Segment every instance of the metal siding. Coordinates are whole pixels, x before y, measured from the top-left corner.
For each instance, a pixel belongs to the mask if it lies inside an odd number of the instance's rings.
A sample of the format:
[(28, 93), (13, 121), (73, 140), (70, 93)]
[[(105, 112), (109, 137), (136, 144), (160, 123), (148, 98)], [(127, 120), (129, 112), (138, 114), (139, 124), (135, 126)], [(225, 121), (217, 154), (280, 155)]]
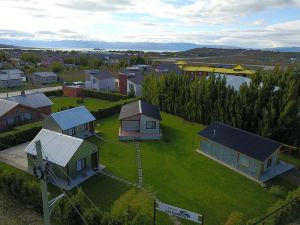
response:
[(122, 122), (121, 120), (122, 126), (122, 130), (125, 131), (139, 131), (140, 127), (140, 125), (139, 121), (129, 121), (123, 120)]
[[(143, 115), (141, 115), (140, 124), (140, 132), (143, 133), (160, 133), (160, 121), (156, 119)], [(146, 122), (149, 121), (155, 121), (156, 123), (156, 128), (154, 129), (146, 129)]]

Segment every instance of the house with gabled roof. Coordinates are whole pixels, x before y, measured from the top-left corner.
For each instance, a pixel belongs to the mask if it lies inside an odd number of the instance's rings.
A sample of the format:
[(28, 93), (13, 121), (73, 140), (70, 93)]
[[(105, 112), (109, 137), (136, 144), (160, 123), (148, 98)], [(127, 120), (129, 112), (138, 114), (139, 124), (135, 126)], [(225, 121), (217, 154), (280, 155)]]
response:
[(36, 72), (32, 74), (30, 80), (31, 78), (31, 83), (36, 84), (44, 84), (53, 83), (58, 81), (58, 77), (56, 73), (52, 72)]
[(39, 111), (33, 108), (13, 101), (9, 101), (4, 99), (0, 99), (0, 131), (8, 130), (9, 129), (15, 126), (16, 126), (32, 122), (36, 120), (41, 118), (41, 116)]
[(116, 87), (113, 74), (111, 72), (103, 70), (86, 70), (85, 73), (87, 76), (87, 78), (85, 82), (85, 88), (94, 90), (105, 91), (115, 91)]
[(160, 121), (162, 120), (159, 109), (155, 106), (148, 103), (142, 100), (139, 100), (122, 106), (119, 118), (120, 122), (119, 137), (120, 140), (150, 140), (159, 139), (162, 135), (160, 127)]
[(43, 122), (43, 128), (75, 137), (83, 139), (95, 134), (95, 117), (83, 106), (77, 107), (58, 112), (50, 114)]
[(27, 106), (38, 110), (44, 115), (49, 115), (51, 112), (51, 107), (53, 104), (53, 102), (43, 93), (34, 93), (26, 94), (26, 92), (22, 90), (20, 95), (8, 97), (7, 100), (19, 103), (19, 104)]
[(67, 190), (71, 189), (90, 177), (97, 173), (100, 167), (99, 162), (99, 148), (91, 143), (78, 138), (48, 130), (42, 129), (24, 150), (27, 153), (28, 167), (32, 171), (35, 166), (37, 158), (36, 142), (41, 141), (42, 153), (43, 158), (48, 164), (49, 171), (48, 181), (53, 184)]
[(251, 179), (260, 183), (263, 183), (295, 167), (294, 166), (281, 161), (278, 158), (280, 151), (284, 145), (282, 143), (269, 139), (263, 137), (231, 126), (217, 122), (213, 122), (213, 123), (198, 133), (201, 138), (201, 140), (198, 152), (222, 164)]

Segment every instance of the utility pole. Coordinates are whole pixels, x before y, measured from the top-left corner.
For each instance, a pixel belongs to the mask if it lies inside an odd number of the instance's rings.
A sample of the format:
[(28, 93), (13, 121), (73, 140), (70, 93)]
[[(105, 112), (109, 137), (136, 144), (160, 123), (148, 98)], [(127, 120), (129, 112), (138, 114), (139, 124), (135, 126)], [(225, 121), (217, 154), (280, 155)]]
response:
[(50, 216), (52, 212), (56, 202), (58, 202), (63, 196), (64, 198), (64, 194), (62, 194), (56, 197), (50, 201), (48, 202), (47, 180), (48, 178), (48, 163), (43, 160), (42, 152), (42, 148), (40, 140), (39, 140), (35, 142), (35, 144), (37, 155), (37, 165), (33, 169), (34, 174), (37, 179), (41, 181), (41, 185), (42, 197), (43, 204), (44, 224), (47, 225), (51, 225), (50, 222)]
[(38, 178), (40, 179), (41, 183), (42, 199), (43, 203), (43, 207), (44, 221), (45, 225), (50, 225), (50, 216), (49, 209), (48, 198), (47, 183), (45, 173), (45, 166), (42, 154), (42, 149), (40, 140), (36, 142), (35, 143), (37, 154), (37, 159), (38, 165), (37, 170), (40, 170), (38, 171), (37, 172)]

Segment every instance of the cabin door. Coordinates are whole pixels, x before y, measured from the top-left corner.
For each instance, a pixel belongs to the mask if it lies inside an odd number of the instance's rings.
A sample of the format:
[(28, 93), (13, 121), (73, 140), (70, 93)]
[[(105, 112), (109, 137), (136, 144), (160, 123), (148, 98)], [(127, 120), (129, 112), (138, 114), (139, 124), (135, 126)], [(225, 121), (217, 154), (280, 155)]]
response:
[(98, 168), (98, 156), (97, 152), (95, 152), (91, 154), (91, 166), (93, 170), (99, 169)]

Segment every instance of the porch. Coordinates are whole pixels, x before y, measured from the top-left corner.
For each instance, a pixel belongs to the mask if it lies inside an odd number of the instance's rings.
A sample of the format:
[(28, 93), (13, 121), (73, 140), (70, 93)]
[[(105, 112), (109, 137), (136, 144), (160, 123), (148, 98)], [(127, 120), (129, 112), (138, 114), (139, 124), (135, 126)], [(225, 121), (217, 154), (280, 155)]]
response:
[(259, 178), (259, 181), (263, 183), (264, 183), (275, 177), (284, 173), (294, 168), (295, 168), (295, 166), (291, 164), (287, 163), (283, 161), (279, 161), (274, 167), (269, 170), (264, 172)]
[(128, 140), (158, 140), (160, 139), (162, 135), (161, 131), (158, 133), (143, 133), (136, 131), (124, 131), (119, 128), (119, 132), (118, 137), (119, 135), (119, 140), (127, 141)]
[(62, 179), (57, 177), (56, 176), (54, 180), (52, 176), (49, 180), (50, 183), (58, 187), (60, 187), (64, 189), (64, 190), (68, 190), (68, 191), (72, 189), (78, 185), (82, 183), (99, 172), (105, 169), (105, 166), (100, 164), (99, 164), (97, 170), (91, 170), (87, 171), (82, 175), (75, 177), (77, 178), (71, 178), (73, 179), (69, 181), (69, 185), (68, 182), (66, 179)]

